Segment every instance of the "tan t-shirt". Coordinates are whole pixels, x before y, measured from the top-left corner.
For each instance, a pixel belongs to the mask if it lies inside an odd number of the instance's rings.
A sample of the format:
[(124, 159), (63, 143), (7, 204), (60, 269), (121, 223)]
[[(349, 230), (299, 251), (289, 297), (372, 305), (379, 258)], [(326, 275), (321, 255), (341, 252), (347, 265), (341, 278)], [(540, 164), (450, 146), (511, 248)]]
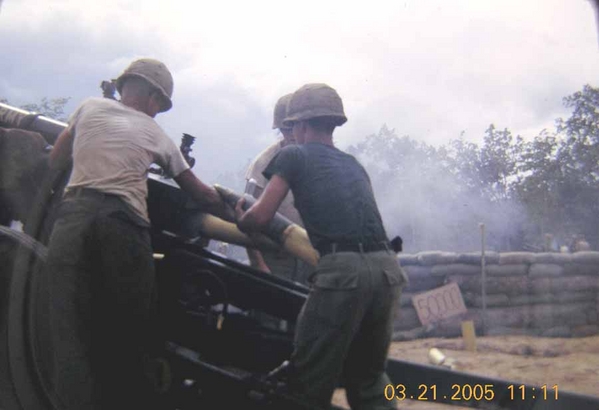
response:
[(142, 218), (149, 222), (147, 208), (147, 176), (150, 165), (154, 162), (164, 169), (168, 176), (175, 177), (189, 167), (175, 143), (168, 137), (157, 123), (150, 116), (126, 106), (116, 101), (104, 98), (91, 98), (84, 101), (73, 114), (69, 120), (69, 129), (74, 136), (73, 149), (73, 169), (66, 189), (77, 187), (85, 187), (120, 196)]
[[(282, 148), (282, 144), (283, 140), (281, 139), (268, 147), (256, 157), (249, 167), (246, 173), (246, 181), (253, 179), (255, 180), (257, 185), (263, 190), (269, 181), (261, 174), (274, 157)], [(277, 211), (295, 223), (303, 226), (301, 218), (297, 210), (294, 205), (294, 200), (292, 192), (290, 190)]]

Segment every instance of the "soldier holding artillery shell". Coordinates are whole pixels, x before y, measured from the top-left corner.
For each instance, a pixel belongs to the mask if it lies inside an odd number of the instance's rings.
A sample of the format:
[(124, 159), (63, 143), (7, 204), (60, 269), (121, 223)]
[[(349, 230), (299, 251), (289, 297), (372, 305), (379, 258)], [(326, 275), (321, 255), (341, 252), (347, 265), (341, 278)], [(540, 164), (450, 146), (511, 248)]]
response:
[(238, 226), (242, 231), (259, 231), (267, 226), (290, 189), (294, 193), (295, 202), (312, 244), (321, 256), (311, 280), (312, 290), (298, 318), (294, 350), (291, 360), (290, 389), (318, 406), (329, 407), (334, 388), (343, 380), (351, 408), (358, 409), (390, 409), (396, 407), (383, 396), (384, 387), (391, 382), (385, 372), (387, 356), (392, 334), (393, 312), (407, 278), (400, 266), (388, 240), (367, 173), (354, 157), (337, 149), (333, 142), (333, 130), (347, 121), (341, 99), (334, 89), (324, 84), (306, 84), (292, 95), (283, 125), (291, 128), (298, 145), (284, 147), (265, 169), (264, 176), (270, 180), (256, 203), (245, 212), (243, 198), (236, 206)]

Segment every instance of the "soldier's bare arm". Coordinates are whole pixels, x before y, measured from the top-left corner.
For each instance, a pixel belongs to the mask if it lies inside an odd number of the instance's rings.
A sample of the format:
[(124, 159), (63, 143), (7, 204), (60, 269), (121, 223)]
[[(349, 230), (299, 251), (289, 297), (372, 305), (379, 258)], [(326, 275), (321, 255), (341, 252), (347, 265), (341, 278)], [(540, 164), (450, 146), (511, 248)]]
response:
[[(246, 248), (247, 253), (251, 266), (260, 270), (267, 273), (271, 273), (271, 271), (265, 260), (263, 254), (259, 250), (251, 248)], [(246, 185), (246, 193), (251, 194), (254, 198), (258, 199), (264, 190), (264, 186), (260, 186), (255, 179), (249, 179)]]
[(210, 213), (228, 221), (235, 221), (235, 217), (233, 209), (224, 203), (221, 197), (213, 187), (205, 184), (193, 174), (191, 170), (187, 169), (174, 178), (178, 185), (191, 196), (193, 200), (206, 209)]
[(241, 210), (245, 199), (241, 198), (236, 207), (237, 225), (242, 231), (258, 231), (266, 227), (273, 217), (287, 194), (289, 190), (289, 185), (286, 180), (278, 175), (274, 175), (266, 186), (264, 191), (254, 205), (248, 209), (245, 213)]
[(61, 170), (66, 168), (72, 158), (72, 152), (74, 136), (68, 127), (59, 135), (56, 141), (54, 147), (50, 153), (49, 164), (51, 169), (57, 170)]

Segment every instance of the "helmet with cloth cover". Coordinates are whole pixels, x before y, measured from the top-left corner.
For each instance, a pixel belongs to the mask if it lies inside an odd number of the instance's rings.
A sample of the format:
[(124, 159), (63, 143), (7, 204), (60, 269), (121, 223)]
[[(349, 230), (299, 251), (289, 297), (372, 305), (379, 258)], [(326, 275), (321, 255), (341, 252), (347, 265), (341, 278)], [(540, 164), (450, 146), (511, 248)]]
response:
[(284, 126), (288, 127), (292, 126), (294, 122), (312, 119), (312, 118), (325, 117), (332, 119), (335, 125), (339, 126), (343, 124), (347, 121), (344, 111), (342, 101), (336, 90), (325, 84), (317, 83), (306, 84), (293, 93), (287, 107), (287, 116), (283, 122)]
[(143, 58), (132, 62), (116, 80), (116, 87), (119, 93), (121, 93), (122, 87), (126, 79), (133, 76), (141, 78), (149, 82), (155, 89), (159, 91), (162, 97), (163, 105), (160, 112), (168, 111), (172, 106), (172, 97), (174, 85), (172, 76), (165, 64), (157, 60), (148, 58)]
[(283, 121), (287, 115), (287, 108), (289, 101), (294, 93), (290, 93), (280, 97), (276, 104), (274, 109), (273, 120), (273, 124), (272, 128), (275, 129), (288, 128), (283, 125)]

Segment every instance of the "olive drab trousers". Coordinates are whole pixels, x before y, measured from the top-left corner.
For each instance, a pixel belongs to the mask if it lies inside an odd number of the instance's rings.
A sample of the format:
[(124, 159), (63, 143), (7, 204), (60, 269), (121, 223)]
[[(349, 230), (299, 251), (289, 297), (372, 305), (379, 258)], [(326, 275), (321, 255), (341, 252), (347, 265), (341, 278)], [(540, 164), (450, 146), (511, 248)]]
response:
[(60, 206), (50, 241), (48, 258), (36, 294), (35, 334), (36, 358), (46, 390), (61, 409), (83, 410), (152, 408), (152, 391), (143, 371), (143, 362), (149, 335), (149, 317), (154, 299), (154, 267), (148, 225), (135, 215), (118, 197), (93, 192), (77, 197), (66, 196)]
[(329, 408), (333, 392), (340, 382), (344, 383), (350, 408), (364, 410), (395, 409), (395, 403), (386, 399), (384, 395), (385, 386), (391, 382), (385, 372), (388, 351), (392, 337), (394, 313), (397, 309), (401, 289), (407, 284), (407, 277), (401, 268), (395, 254), (389, 250), (368, 253), (350, 252), (340, 252), (326, 255), (321, 258), (312, 280), (313, 288), (299, 316), (296, 328), (295, 347), (291, 360), (293, 368), (290, 378), (290, 386), (293, 392), (324, 408)]

